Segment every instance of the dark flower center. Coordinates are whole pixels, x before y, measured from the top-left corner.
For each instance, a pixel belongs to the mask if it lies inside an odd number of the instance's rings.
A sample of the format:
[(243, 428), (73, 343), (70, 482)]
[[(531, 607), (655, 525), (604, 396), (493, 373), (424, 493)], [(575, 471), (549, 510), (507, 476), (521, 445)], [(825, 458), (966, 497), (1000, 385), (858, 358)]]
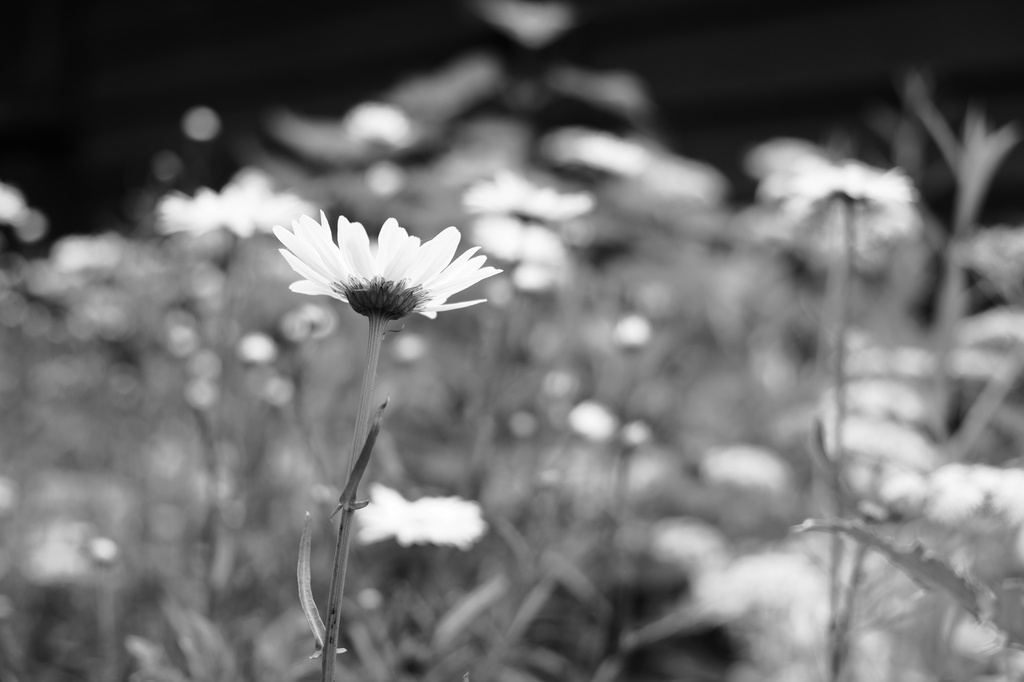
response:
[(427, 299), (422, 286), (407, 287), (404, 279), (398, 282), (387, 280), (380, 276), (376, 276), (372, 280), (351, 278), (346, 282), (331, 282), (331, 289), (345, 296), (355, 312), (365, 316), (379, 315), (388, 320), (398, 320), (414, 312)]

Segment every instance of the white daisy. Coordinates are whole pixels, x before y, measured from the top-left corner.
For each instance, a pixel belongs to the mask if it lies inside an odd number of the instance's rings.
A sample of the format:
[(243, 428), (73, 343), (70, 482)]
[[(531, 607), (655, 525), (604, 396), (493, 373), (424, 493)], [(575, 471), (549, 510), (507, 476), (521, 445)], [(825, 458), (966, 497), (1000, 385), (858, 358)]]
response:
[(414, 501), (407, 500), (398, 492), (378, 483), (370, 486), (370, 504), (356, 516), (358, 523), (357, 537), (361, 543), (368, 544), (394, 538), (399, 545), (406, 547), (416, 544), (450, 545), (466, 550), (484, 535), (487, 529), (479, 504), (456, 497), (424, 497)]
[(325, 214), (321, 213), (320, 223), (307, 216), (292, 222), (293, 232), (276, 225), (274, 233), (286, 247), (281, 252), (293, 269), (304, 278), (289, 287), (295, 292), (310, 295), (326, 295), (349, 303), (358, 314), (396, 320), (415, 312), (433, 319), (438, 312), (468, 307), (486, 299), (446, 304), (448, 297), (500, 272), (492, 267), (482, 267), (486, 257), (474, 255), (479, 247), (471, 248), (453, 261), (461, 236), (457, 228), (451, 226), (423, 245), (419, 238), (412, 236), (391, 217), (382, 226), (375, 253), (371, 248), (368, 235), (362, 224), (339, 217), (337, 243), (332, 240), (331, 230)]
[(272, 179), (257, 169), (243, 169), (219, 192), (201, 186), (192, 197), (180, 192), (172, 192), (161, 198), (156, 207), (159, 231), (165, 234), (180, 232), (200, 234), (220, 228), (224, 228), (243, 238), (249, 237), (257, 231), (266, 230), (275, 224), (292, 216), (312, 211), (313, 207), (308, 201), (291, 192), (280, 192), (274, 189)]
[(580, 217), (594, 208), (594, 199), (589, 193), (561, 193), (550, 187), (536, 186), (526, 179), (510, 171), (499, 171), (492, 180), (481, 181), (468, 189), (463, 198), (464, 207), (468, 213), (498, 214), (517, 216), (540, 222), (560, 222)]

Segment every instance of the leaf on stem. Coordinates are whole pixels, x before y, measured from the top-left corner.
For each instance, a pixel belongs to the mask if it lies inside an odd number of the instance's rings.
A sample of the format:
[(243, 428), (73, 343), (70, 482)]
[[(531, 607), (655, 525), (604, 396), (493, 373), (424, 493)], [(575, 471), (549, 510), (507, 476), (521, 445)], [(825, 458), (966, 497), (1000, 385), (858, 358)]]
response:
[(907, 547), (897, 547), (891, 539), (878, 535), (861, 522), (841, 519), (825, 520), (810, 519), (794, 529), (798, 532), (814, 531), (845, 534), (862, 543), (879, 551), (890, 561), (902, 570), (913, 580), (923, 587), (943, 591), (974, 616), (979, 618), (983, 617), (982, 603), (984, 588), (974, 584), (955, 570), (935, 553), (916, 542)]
[(389, 402), (389, 396), (379, 407), (371, 426), (366, 439), (339, 500), (338, 504), (329, 517), (333, 518), (338, 512), (347, 507), (354, 509), (362, 508), (366, 504), (360, 503), (355, 503), (355, 498), (359, 484), (368, 464), (374, 445), (382, 424), (383, 414)]
[(315, 658), (321, 656), (326, 635), (326, 629), (312, 595), (311, 586), (310, 554), (311, 548), (311, 514), (306, 512), (305, 521), (300, 543), (297, 571), (297, 578), (300, 603), (315, 640), (315, 653), (309, 658)]

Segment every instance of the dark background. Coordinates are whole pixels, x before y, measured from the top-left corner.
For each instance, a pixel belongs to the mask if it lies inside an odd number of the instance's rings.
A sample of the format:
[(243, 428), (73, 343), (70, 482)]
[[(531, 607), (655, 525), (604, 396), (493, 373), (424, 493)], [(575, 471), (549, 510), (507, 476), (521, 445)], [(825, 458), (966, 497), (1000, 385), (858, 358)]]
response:
[[(54, 234), (95, 231), (116, 224), (132, 191), (144, 181), (155, 152), (188, 146), (180, 128), (181, 113), (197, 103), (211, 106), (222, 116), (221, 164), (207, 181), (223, 182), (239, 155), (237, 141), (260, 132), (262, 117), (274, 107), (286, 106), (307, 114), (340, 116), (351, 105), (384, 90), (406, 74), (433, 69), (468, 51), (488, 51), (510, 61), (529, 59), (635, 72), (649, 86), (656, 108), (652, 126), (677, 152), (715, 164), (731, 177), (741, 198), (752, 190), (740, 169), (742, 154), (752, 144), (774, 136), (791, 135), (820, 140), (838, 128), (870, 134), (872, 115), (884, 105), (896, 106), (899, 80), (911, 68), (930, 73), (940, 107), (956, 122), (971, 102), (982, 106), (996, 125), (1020, 118), (1024, 110), (1024, 7), (1019, 0), (875, 0), (820, 2), (774, 0), (604, 0), (578, 2), (579, 26), (541, 54), (530, 56), (456, 0), (378, 0), (372, 3), (285, 1), (236, 3), (178, 0), (174, 2), (35, 0), (5, 7), (0, 50), (0, 180), (22, 187), (30, 202), (50, 215)], [(990, 206), (1020, 208), (1024, 176), (1024, 157), (1018, 149), (999, 176)], [(928, 191), (940, 195), (948, 184), (940, 177)]]

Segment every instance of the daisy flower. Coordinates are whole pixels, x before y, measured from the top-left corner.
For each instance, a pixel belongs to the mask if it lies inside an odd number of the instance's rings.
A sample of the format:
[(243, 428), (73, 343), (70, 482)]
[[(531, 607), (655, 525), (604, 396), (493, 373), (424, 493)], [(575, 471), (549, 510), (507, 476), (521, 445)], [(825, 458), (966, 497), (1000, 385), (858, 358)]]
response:
[(469, 188), (462, 199), (466, 212), (480, 214), (496, 214), (522, 217), (539, 222), (560, 222), (577, 218), (591, 211), (594, 206), (593, 197), (587, 193), (561, 193), (550, 187), (539, 187), (517, 174), (507, 171), (499, 171), (492, 180), (483, 181)]
[(379, 484), (373, 484), (370, 489), (370, 503), (358, 516), (358, 540), (365, 545), (393, 538), (403, 547), (419, 544), (447, 545), (466, 550), (482, 537), (487, 529), (479, 504), (456, 497), (424, 497), (414, 501), (407, 500), (398, 492)]
[(362, 224), (339, 217), (337, 243), (332, 240), (331, 229), (322, 211), (320, 224), (306, 215), (292, 223), (293, 232), (276, 225), (273, 232), (287, 248), (279, 250), (290, 265), (303, 279), (291, 284), (291, 291), (309, 295), (326, 295), (350, 304), (358, 314), (388, 320), (396, 320), (416, 312), (433, 319), (437, 312), (463, 308), (480, 303), (486, 299), (446, 304), (448, 297), (500, 272), (496, 267), (481, 267), (487, 258), (474, 255), (479, 247), (471, 248), (453, 261), (461, 236), (457, 228), (449, 227), (425, 244), (409, 233), (390, 217), (382, 227), (375, 252), (371, 248), (368, 235)]

